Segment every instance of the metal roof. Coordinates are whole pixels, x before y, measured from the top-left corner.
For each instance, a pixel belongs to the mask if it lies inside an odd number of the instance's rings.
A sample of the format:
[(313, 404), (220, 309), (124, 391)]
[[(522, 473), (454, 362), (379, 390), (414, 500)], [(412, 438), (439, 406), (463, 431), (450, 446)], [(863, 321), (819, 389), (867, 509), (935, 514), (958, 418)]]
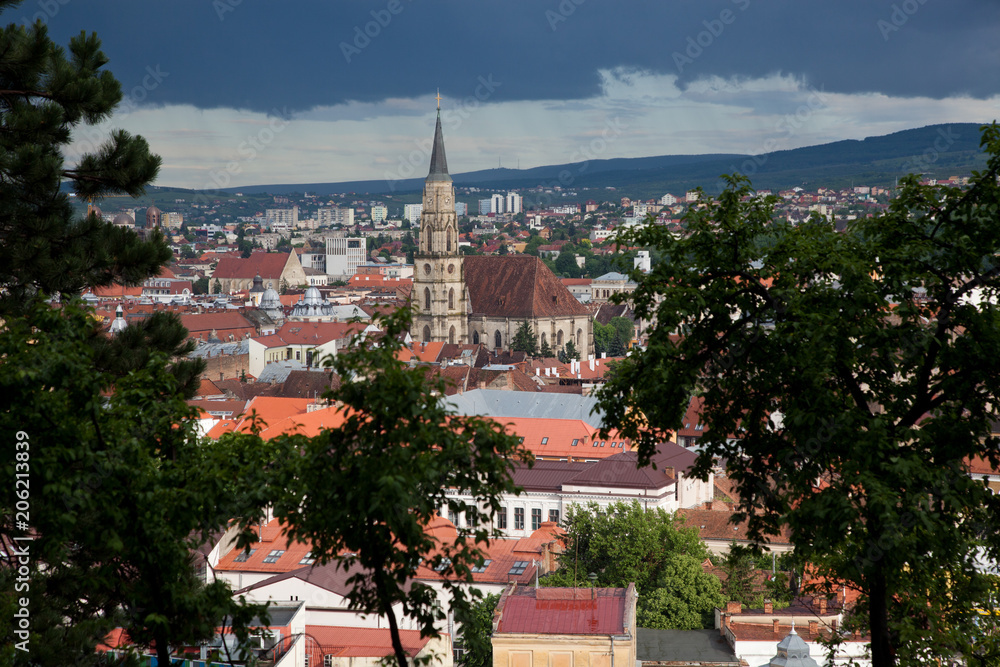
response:
[(720, 636), (718, 630), (672, 630), (636, 628), (636, 660), (643, 662), (676, 662), (696, 664), (700, 663), (738, 666), (740, 661), (724, 638)]
[(597, 398), (572, 394), (557, 394), (496, 390), (479, 389), (447, 397), (447, 401), (459, 415), (471, 416), (549, 418), (554, 419), (576, 419), (581, 420), (598, 430), (604, 426), (602, 411), (591, 412), (597, 407)]

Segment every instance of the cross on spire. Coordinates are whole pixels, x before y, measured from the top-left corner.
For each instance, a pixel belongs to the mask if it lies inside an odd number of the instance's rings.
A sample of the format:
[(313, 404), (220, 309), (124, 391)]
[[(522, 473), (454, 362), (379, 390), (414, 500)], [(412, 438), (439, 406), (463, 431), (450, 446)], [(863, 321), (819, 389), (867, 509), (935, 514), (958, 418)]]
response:
[(440, 102), (442, 98), (440, 95), (440, 93), (439, 89), (438, 89), (436, 97), (437, 103), (437, 108), (440, 109)]

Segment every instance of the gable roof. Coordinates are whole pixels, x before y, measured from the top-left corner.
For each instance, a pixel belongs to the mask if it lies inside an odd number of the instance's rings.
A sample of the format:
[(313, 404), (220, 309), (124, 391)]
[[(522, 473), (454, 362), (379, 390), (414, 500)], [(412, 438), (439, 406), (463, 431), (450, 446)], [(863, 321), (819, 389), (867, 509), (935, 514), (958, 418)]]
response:
[(258, 274), (265, 280), (278, 280), (290, 259), (291, 253), (275, 253), (255, 252), (248, 258), (224, 257), (220, 259), (211, 279), (231, 279), (252, 280)]
[(573, 316), (586, 316), (590, 313), (568, 290), (544, 263), (537, 257), (526, 255), (511, 255), (507, 256), (466, 256), (463, 261), (466, 285), (471, 306), (470, 315), (522, 318)]

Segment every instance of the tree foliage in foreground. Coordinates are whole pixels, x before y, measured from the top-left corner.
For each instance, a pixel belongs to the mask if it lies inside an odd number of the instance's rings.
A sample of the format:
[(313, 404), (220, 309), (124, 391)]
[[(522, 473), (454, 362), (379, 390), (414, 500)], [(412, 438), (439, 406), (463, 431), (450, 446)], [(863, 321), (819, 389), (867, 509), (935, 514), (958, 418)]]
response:
[[(532, 460), (530, 453), (491, 419), (455, 415), (444, 401), (444, 380), (431, 380), (422, 368), (411, 368), (397, 358), (412, 315), (405, 308), (380, 320), (385, 333), (376, 345), (359, 340), (349, 349), (326, 359), (334, 373), (345, 381), (327, 396), (344, 410), (344, 423), (313, 437), (292, 434), (274, 440), (286, 453), (271, 482), (278, 496), (273, 513), (290, 526), (289, 537), (308, 543), (319, 563), (334, 561), (346, 568), (356, 565), (361, 570), (347, 580), (353, 587), (347, 598), (354, 609), (386, 616), (391, 631), (395, 658), (401, 667), (408, 665), (399, 637), (394, 605), (401, 604), (404, 615), (416, 621), (423, 636), (437, 636), (436, 625), (446, 617), (433, 587), (412, 580), (420, 563), (442, 567), (443, 587), (459, 622), (468, 617), (471, 599), (463, 584), (472, 582), (471, 568), (482, 562), (485, 543), (493, 534), (475, 515), (489, 516), (499, 511), (502, 495), (517, 491), (511, 475), (516, 462)], [(459, 530), (456, 540), (441, 542), (425, 529), (442, 511), (465, 512), (470, 527)], [(455, 493), (476, 498), (474, 509), (454, 498)]]
[(596, 503), (571, 507), (566, 513), (564, 524), (567, 532), (564, 538), (565, 552), (559, 557), (560, 568), (544, 578), (544, 586), (590, 586), (590, 573), (597, 574), (595, 585), (601, 587), (626, 587), (634, 581), (638, 593), (637, 620), (640, 627), (653, 628), (693, 629), (711, 627), (714, 608), (723, 605), (720, 580), (701, 568), (710, 555), (694, 528), (684, 527), (683, 522), (663, 510), (644, 508), (635, 501), (613, 503), (603, 510)]
[[(26, 26), (12, 24), (0, 30), (0, 165), (0, 284), (6, 291), (0, 302), (0, 315), (10, 315), (30, 306), (30, 297), (38, 293), (69, 297), (89, 288), (114, 284), (137, 285), (157, 271), (172, 255), (162, 238), (143, 243), (134, 232), (92, 216), (76, 218), (68, 193), (60, 191), (60, 183), (66, 180), (80, 201), (114, 195), (140, 196), (159, 171), (160, 157), (150, 154), (146, 140), (121, 130), (113, 131), (105, 142), (67, 168), (63, 157), (74, 128), (82, 124), (95, 124), (108, 119), (122, 98), (120, 83), (103, 67), (108, 61), (95, 34), (82, 33), (70, 41), (68, 52), (52, 42), (42, 21)], [(19, 3), (4, 1), (0, 9)]]
[(843, 582), (862, 593), (852, 623), (870, 632), (873, 665), (920, 664), (965, 652), (975, 632), (973, 609), (988, 585), (973, 563), (979, 544), (994, 558), (1000, 553), (1000, 499), (967, 473), (967, 459), (978, 456), (998, 465), (998, 442), (990, 436), (1000, 389), (1000, 220), (1000, 127), (984, 126), (982, 144), (988, 156), (988, 170), (974, 175), (967, 190), (923, 184), (909, 176), (884, 215), (851, 221), (840, 233), (821, 218), (794, 226), (773, 217), (774, 197), (757, 197), (745, 177), (733, 176), (719, 198), (685, 215), (686, 237), (678, 238), (650, 224), (625, 234), (626, 245), (655, 248), (663, 258), (648, 276), (632, 273), (639, 286), (631, 298), (639, 318), (656, 318), (648, 349), (627, 359), (599, 395), (609, 424), (633, 439), (646, 459), (666, 430), (679, 427), (692, 391), (703, 395), (706, 432), (696, 470), (706, 475), (715, 459), (722, 458), (737, 486), (751, 533), (762, 540), (787, 526), (800, 558), (813, 564), (832, 589)]
[(473, 605), (468, 618), (462, 626), (460, 632), (460, 641), (465, 652), (460, 664), (464, 667), (493, 667), (492, 634), (494, 612), (499, 601), (501, 595), (491, 594), (484, 597)]
[(93, 664), (100, 660), (94, 648), (113, 628), (123, 627), (135, 644), (148, 647), (155, 642), (160, 664), (167, 664), (169, 648), (211, 638), (226, 615), (242, 627), (263, 608), (234, 601), (229, 585), (220, 580), (207, 584), (198, 576), (195, 549), (227, 527), (232, 517), (257, 515), (263, 508), (243, 486), (253, 489), (268, 460), (268, 451), (244, 439), (208, 446), (195, 435), (196, 419), (164, 354), (156, 353), (122, 377), (98, 369), (93, 338), (103, 336), (89, 312), (77, 301), (69, 301), (57, 310), (40, 301), (26, 317), (9, 320), (0, 335), (0, 392), (9, 408), (0, 414), (0, 427), (12, 436), (4, 440), (1, 468), (3, 487), (1, 536), (4, 544), (27, 546), (27, 579), (15, 581), (11, 569), (0, 572), (2, 591), (30, 601), (30, 636), (15, 636), (13, 626), (4, 622), (2, 644), (23, 642), (31, 665)]

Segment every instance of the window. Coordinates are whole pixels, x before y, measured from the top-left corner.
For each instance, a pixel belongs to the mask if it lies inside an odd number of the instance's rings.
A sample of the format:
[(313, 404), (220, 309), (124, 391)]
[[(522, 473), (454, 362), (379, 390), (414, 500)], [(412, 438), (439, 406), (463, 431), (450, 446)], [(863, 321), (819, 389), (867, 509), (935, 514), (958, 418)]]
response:
[(429, 288), (425, 287), (424, 294), (425, 310), (430, 311), (431, 307), (431, 294)]
[(458, 527), (458, 516), (453, 510), (449, 509), (448, 514), (448, 518), (451, 523), (457, 527)]
[(455, 293), (453, 288), (449, 290), (448, 301), (448, 308), (450, 309), (454, 309), (454, 295)]
[(498, 530), (507, 530), (507, 510), (506, 506), (501, 506), (499, 511), (496, 517), (496, 525)]
[(599, 443), (600, 442), (596, 441), (597, 440), (593, 441), (593, 447), (598, 447)]
[(251, 549), (247, 551), (244, 551), (238, 555), (234, 558), (234, 562), (246, 562), (253, 553), (255, 553), (256, 549)]
[(543, 437), (541, 441), (542, 446), (543, 445), (547, 444), (548, 440), (548, 437)]
[(501, 334), (498, 329), (497, 331), (496, 329), (494, 340), (495, 344), (495, 348), (501, 348), (502, 346), (502, 339)]
[(571, 444), (571, 446), (577, 446), (579, 442), (579, 439), (574, 439)]
[(334, 663), (334, 655), (324, 655), (323, 662), (323, 667), (333, 667)]
[(483, 573), (492, 562), (491, 558), (483, 561), (482, 565), (473, 566), (470, 570), (474, 573)]
[(518, 576), (524, 573), (529, 563), (526, 561), (516, 561), (513, 565), (507, 575)]
[(523, 444), (525, 438), (522, 435), (519, 439), (519, 444)]
[(606, 441), (601, 441), (600, 446), (603, 447), (605, 446)]
[(433, 568), (437, 572), (441, 572), (445, 570), (449, 565), (450, 567), (451, 562), (449, 558), (443, 558), (440, 563)]
[(525, 521), (524, 508), (514, 508), (514, 530), (524, 530)]
[(279, 559), (284, 553), (284, 550), (272, 550), (263, 560), (264, 563), (276, 563)]
[(307, 552), (304, 557), (300, 560), (299, 565), (310, 565), (315, 563), (316, 559), (311, 552)]
[(538, 530), (542, 522), (542, 510), (539, 508), (535, 508), (531, 510), (531, 522), (532, 530)]
[(548, 515), (548, 521), (558, 524), (559, 520), (559, 510), (550, 509)]

